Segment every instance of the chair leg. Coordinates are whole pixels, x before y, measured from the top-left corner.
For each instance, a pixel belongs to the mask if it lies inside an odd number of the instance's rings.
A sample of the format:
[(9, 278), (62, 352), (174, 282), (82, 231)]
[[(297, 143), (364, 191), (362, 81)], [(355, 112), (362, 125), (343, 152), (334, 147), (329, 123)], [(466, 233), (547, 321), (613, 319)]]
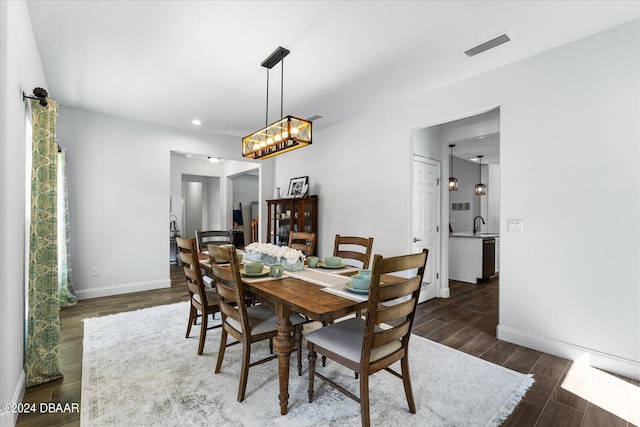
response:
[(401, 359), (401, 368), (403, 383), (409, 409), (412, 414), (416, 414), (416, 407), (413, 395), (410, 375), (409, 366), (408, 356), (404, 355), (406, 356)]
[(208, 321), (208, 316), (204, 312), (202, 316), (201, 326), (200, 337), (198, 351), (198, 355), (202, 355), (206, 338), (207, 329)]
[[(322, 367), (326, 367), (326, 360), (327, 360), (326, 356), (322, 355), (321, 357), (321, 361)], [(327, 324), (332, 324), (334, 323), (333, 321), (325, 322), (327, 321), (323, 322), (323, 327), (329, 325)]]
[(360, 393), (361, 415), (361, 422), (363, 427), (369, 427), (370, 423), (369, 393), (369, 375), (365, 373), (360, 380)]
[(297, 354), (297, 361), (298, 375), (302, 377), (302, 324), (295, 326), (294, 337), (296, 342)]
[(250, 362), (251, 350), (251, 344), (248, 340), (242, 342), (243, 349), (242, 352), (242, 363), (240, 377), (240, 381), (237, 398), (238, 402), (242, 402), (244, 400), (248, 379), (248, 374)]
[(309, 380), (308, 397), (310, 404), (313, 400), (314, 388), (315, 366), (316, 365), (317, 355), (314, 344), (309, 343), (308, 347), (309, 373), (308, 371)]
[(227, 332), (223, 325), (220, 341), (220, 345), (217, 360), (215, 371), (216, 374), (220, 372), (221, 368), (222, 362), (223, 361), (226, 348), (227, 338)]
[(195, 323), (196, 315), (196, 309), (192, 304), (190, 307), (190, 311), (189, 316), (188, 325), (185, 338), (188, 338), (190, 335), (191, 328), (194, 323)]

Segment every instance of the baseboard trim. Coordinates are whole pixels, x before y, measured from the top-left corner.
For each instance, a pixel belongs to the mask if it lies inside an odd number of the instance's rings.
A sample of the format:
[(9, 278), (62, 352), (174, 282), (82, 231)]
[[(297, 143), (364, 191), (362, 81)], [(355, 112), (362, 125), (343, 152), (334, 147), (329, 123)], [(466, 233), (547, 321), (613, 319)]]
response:
[(556, 340), (532, 334), (522, 331), (499, 325), (497, 327), (497, 338), (501, 340), (505, 341), (574, 361), (579, 359), (583, 360), (587, 359), (590, 366), (612, 373), (620, 375), (640, 381), (640, 363), (635, 361), (619, 357), (614, 355)]
[(75, 289), (74, 291), (78, 300), (82, 300), (107, 296), (117, 295), (136, 292), (151, 290), (167, 288), (171, 286), (171, 282), (170, 279), (164, 279), (162, 280), (149, 281), (124, 284), (107, 286), (89, 289)]
[(449, 298), (450, 296), (450, 288), (448, 287), (444, 287), (439, 289), (439, 298)]
[[(7, 402), (5, 403), (17, 404), (21, 403), (25, 393), (26, 378), (24, 368), (21, 372), (13, 394), (11, 402)], [(0, 414), (0, 427), (12, 427), (16, 425), (18, 416), (18, 411), (10, 412), (6, 412), (2, 411)]]

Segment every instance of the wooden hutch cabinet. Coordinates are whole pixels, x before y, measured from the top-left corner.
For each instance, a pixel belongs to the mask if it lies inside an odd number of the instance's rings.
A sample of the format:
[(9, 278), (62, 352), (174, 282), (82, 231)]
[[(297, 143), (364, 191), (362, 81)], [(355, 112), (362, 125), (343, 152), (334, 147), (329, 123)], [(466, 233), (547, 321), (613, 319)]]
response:
[(317, 209), (318, 201), (317, 196), (299, 198), (288, 198), (267, 200), (268, 208), (267, 242), (280, 246), (288, 245), (290, 232), (299, 232), (318, 233), (317, 218)]

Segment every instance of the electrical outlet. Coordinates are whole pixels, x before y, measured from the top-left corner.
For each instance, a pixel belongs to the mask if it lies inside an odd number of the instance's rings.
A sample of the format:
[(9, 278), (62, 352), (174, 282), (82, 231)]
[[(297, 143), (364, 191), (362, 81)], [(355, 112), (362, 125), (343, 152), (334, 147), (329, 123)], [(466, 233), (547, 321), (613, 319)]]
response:
[(98, 267), (92, 267), (91, 270), (91, 276), (98, 276), (99, 272), (98, 274)]

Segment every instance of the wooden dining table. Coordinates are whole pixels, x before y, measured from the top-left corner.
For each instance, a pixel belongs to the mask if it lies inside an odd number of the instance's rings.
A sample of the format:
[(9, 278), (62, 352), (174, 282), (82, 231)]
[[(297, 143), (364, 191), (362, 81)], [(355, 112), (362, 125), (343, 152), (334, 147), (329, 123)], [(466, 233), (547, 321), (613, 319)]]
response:
[[(278, 316), (278, 320), (276, 326), (277, 334), (274, 340), (274, 348), (277, 354), (278, 368), (280, 413), (285, 416), (288, 411), (289, 392), (288, 391), (290, 364), (290, 356), (295, 346), (293, 335), (293, 328), (289, 318), (292, 313), (299, 313), (312, 320), (327, 323), (336, 319), (366, 308), (367, 301), (358, 301), (323, 291), (324, 287), (302, 279), (284, 276), (283, 278), (262, 281), (248, 280), (243, 280), (244, 289), (259, 301), (273, 308)], [(212, 271), (210, 265), (206, 262), (208, 255), (200, 254), (201, 266), (206, 270)]]

